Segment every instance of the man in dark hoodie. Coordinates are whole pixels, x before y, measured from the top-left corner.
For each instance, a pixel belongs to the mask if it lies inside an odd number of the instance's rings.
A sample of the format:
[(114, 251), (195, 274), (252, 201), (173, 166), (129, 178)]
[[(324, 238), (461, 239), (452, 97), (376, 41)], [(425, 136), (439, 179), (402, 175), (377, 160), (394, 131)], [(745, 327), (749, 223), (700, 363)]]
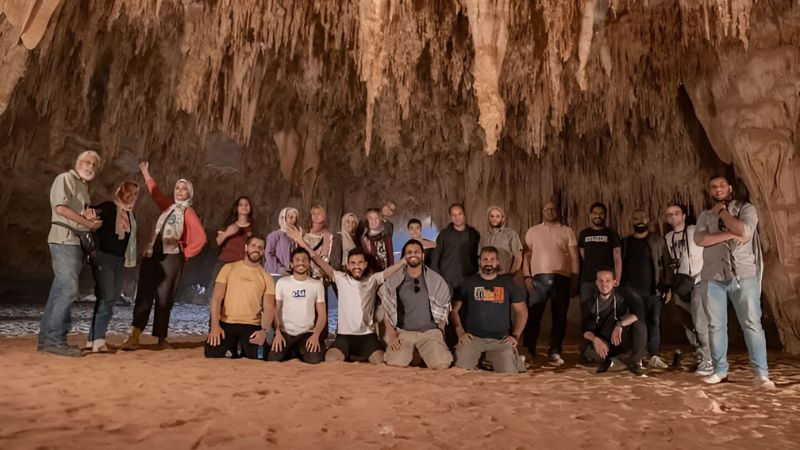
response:
[(451, 286), (454, 292), (454, 298), (460, 298), (459, 289), (465, 277), (474, 274), (478, 271), (478, 258), (480, 234), (477, 230), (466, 223), (465, 211), (463, 205), (457, 203), (450, 206), (449, 211), (451, 222), (447, 227), (440, 232), (436, 240), (437, 245), (432, 260), (431, 268), (442, 276)]

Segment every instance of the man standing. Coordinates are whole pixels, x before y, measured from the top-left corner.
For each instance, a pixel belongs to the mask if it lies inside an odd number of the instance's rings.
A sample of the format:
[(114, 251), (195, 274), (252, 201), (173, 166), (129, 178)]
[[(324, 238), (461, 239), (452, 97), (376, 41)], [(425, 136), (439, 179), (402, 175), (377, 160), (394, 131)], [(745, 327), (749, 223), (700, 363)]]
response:
[(496, 206), (492, 206), (487, 209), (489, 227), (488, 232), (481, 236), (479, 248), (490, 246), (496, 247), (499, 253), (500, 270), (499, 274), (514, 274), (519, 270), (522, 265), (522, 245), (518, 234), (515, 230), (505, 227), (506, 218), (504, 210)]
[(211, 314), (211, 327), (205, 347), (205, 357), (210, 358), (224, 358), (230, 350), (233, 357), (238, 357), (239, 349), (243, 349), (246, 359), (258, 359), (258, 347), (263, 345), (266, 339), (266, 331), (271, 325), (275, 312), (275, 286), (273, 281), (260, 264), (264, 255), (265, 239), (251, 235), (246, 242), (246, 255), (244, 260), (224, 265), (217, 276), (212, 297)]
[(649, 216), (646, 211), (638, 210), (632, 214), (632, 221), (634, 225), (634, 233), (622, 240), (623, 265), (624, 269), (621, 283), (625, 294), (629, 301), (640, 302), (642, 306), (643, 320), (646, 325), (648, 340), (647, 346), (648, 362), (648, 368), (664, 369), (669, 367), (659, 355), (660, 349), (660, 322), (663, 303), (662, 298), (664, 273), (669, 264), (664, 238), (660, 236), (649, 232)]
[[(606, 227), (607, 207), (602, 203), (598, 202), (591, 205), (589, 212), (590, 226), (579, 233), (578, 245), (582, 259), (580, 292), (581, 306), (583, 308), (594, 299), (596, 292), (596, 271), (602, 267), (613, 267), (617, 278), (622, 272), (622, 263), (620, 239), (616, 232)], [(619, 284), (619, 277), (613, 281), (616, 288)]]
[(768, 376), (766, 341), (761, 321), (761, 291), (762, 257), (757, 231), (758, 218), (756, 209), (752, 204), (734, 199), (732, 186), (725, 176), (715, 176), (709, 180), (709, 192), (714, 204), (711, 209), (704, 211), (699, 218), (695, 232), (695, 241), (698, 246), (704, 247), (701, 280), (708, 282), (705, 310), (709, 320), (710, 349), (715, 373), (703, 379), (707, 384), (717, 384), (727, 380), (728, 373), (727, 350), (728, 345), (727, 324), (727, 301), (731, 301), (741, 325), (755, 378), (754, 383), (757, 387), (771, 389), (775, 386)]
[(276, 285), (276, 301), (277, 307), (275, 333), (268, 361), (285, 361), (297, 357), (305, 363), (316, 364), (322, 362), (324, 344), (319, 337), (327, 325), (327, 312), (325, 308), (325, 295), (323, 281), (309, 277), (310, 263), (310, 254), (305, 248), (297, 248), (291, 253), (290, 274), (281, 278)]
[[(680, 205), (674, 204), (667, 207), (666, 211), (667, 221), (673, 229), (666, 234), (666, 244), (670, 258), (671, 284), (667, 299), (673, 302), (673, 308), (680, 317), (679, 321), (683, 324), (690, 343), (695, 347), (698, 365), (695, 373), (700, 376), (710, 376), (713, 372), (709, 345), (708, 326), (708, 319), (703, 306), (703, 301), (707, 288), (707, 283), (700, 281), (700, 275), (703, 264), (703, 248), (697, 246), (694, 241), (695, 231), (695, 225), (686, 225), (686, 215), (685, 208)], [(688, 312), (689, 320), (684, 319)]]
[(384, 340), (387, 346), (384, 360), (390, 366), (406, 367), (412, 362), (414, 350), (418, 351), (426, 366), (433, 369), (447, 369), (452, 362), (452, 356), (444, 340), (444, 328), (451, 303), (451, 291), (445, 280), (439, 275), (425, 267), (423, 263), (424, 253), (422, 242), (411, 240), (404, 245), (402, 252), (406, 267), (387, 278), (385, 283), (379, 289), (378, 294), (381, 300), (379, 310), (383, 312), (383, 319), (385, 330)]
[(638, 318), (641, 310), (634, 306), (638, 303), (628, 301), (614, 289), (614, 273), (609, 268), (600, 268), (596, 275), (597, 293), (593, 302), (589, 303), (583, 311), (583, 338), (591, 344), (594, 351), (602, 360), (596, 372), (601, 373), (608, 371), (615, 362), (615, 357), (623, 352), (625, 346), (630, 343), (632, 352), (628, 366), (630, 371), (637, 375), (643, 375), (641, 360), (644, 353), (647, 329)]
[(437, 246), (433, 256), (431, 268), (442, 276), (452, 287), (454, 293), (453, 298), (460, 298), (459, 289), (465, 277), (474, 274), (478, 271), (477, 258), (481, 233), (466, 223), (464, 206), (460, 204), (452, 204), (449, 209), (451, 223), (438, 234), (436, 242)]
[(335, 341), (325, 354), (325, 361), (368, 361), (375, 365), (383, 363), (383, 352), (376, 333), (375, 308), (376, 292), (385, 279), (401, 268), (404, 263), (403, 260), (381, 272), (367, 275), (367, 261), (363, 250), (356, 248), (349, 250), (346, 272), (336, 271), (316, 253), (311, 253), (309, 245), (305, 242), (301, 230), (294, 229), (287, 232), (291, 238), (310, 253), (314, 262), (319, 266), (324, 275), (335, 282), (338, 292), (338, 328)]
[(85, 258), (80, 239), (76, 232), (85, 232), (98, 229), (102, 224), (94, 210), (86, 207), (90, 204), (88, 185), (100, 171), (101, 161), (99, 155), (93, 151), (85, 151), (77, 157), (74, 169), (60, 174), (55, 179), (50, 189), (51, 225), (48, 240), (54, 277), (42, 318), (38, 340), (38, 350), (56, 355), (76, 357), (81, 355), (80, 349), (67, 345), (67, 335), (71, 327), (71, 308), (79, 294), (79, 277)]
[[(470, 370), (476, 368), (482, 355), (490, 362), (495, 372), (515, 373), (525, 371), (524, 361), (517, 352), (518, 339), (524, 328), (528, 313), (525, 303), (525, 292), (515, 284), (509, 275), (498, 275), (499, 264), (497, 248), (484, 246), (480, 254), (480, 268), (478, 273), (465, 279), (462, 286), (461, 297), (455, 300), (450, 316), (459, 340), (455, 354), (455, 366)], [(463, 326), (459, 311), (465, 303), (467, 311)], [(512, 328), (512, 309), (514, 319)]]
[(563, 341), (566, 333), (567, 319), (571, 290), (571, 279), (577, 282), (579, 269), (579, 255), (575, 233), (571, 228), (559, 222), (559, 214), (555, 202), (550, 201), (544, 205), (542, 212), (543, 220), (541, 224), (531, 227), (525, 235), (525, 243), (528, 249), (524, 260), (523, 269), (528, 296), (529, 317), (525, 330), (525, 345), (531, 355), (535, 356), (540, 324), (548, 298), (552, 299), (551, 306), (551, 330), (548, 357), (551, 364), (560, 365), (564, 363), (561, 357)]

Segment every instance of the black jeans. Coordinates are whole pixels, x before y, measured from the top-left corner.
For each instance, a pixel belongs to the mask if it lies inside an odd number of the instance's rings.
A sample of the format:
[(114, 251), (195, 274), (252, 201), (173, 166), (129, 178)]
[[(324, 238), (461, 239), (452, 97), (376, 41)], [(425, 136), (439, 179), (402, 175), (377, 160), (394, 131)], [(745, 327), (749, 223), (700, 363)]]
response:
[(295, 336), (284, 333), (283, 335), (285, 342), (283, 350), (279, 352), (270, 352), (266, 360), (279, 362), (297, 358), (306, 363), (315, 364), (322, 363), (324, 351), (324, 344), (319, 342), (320, 350), (313, 352), (307, 350), (306, 343), (313, 334), (309, 332)]
[(250, 336), (255, 332), (261, 329), (261, 325), (243, 324), (231, 324), (220, 321), (220, 326), (224, 332), (224, 337), (219, 345), (213, 346), (206, 342), (204, 352), (206, 358), (224, 358), (229, 350), (233, 359), (240, 357), (239, 351), (243, 350), (245, 357), (249, 359), (258, 359), (258, 345), (249, 342)]
[(567, 325), (567, 317), (570, 301), (570, 278), (559, 274), (538, 274), (533, 277), (534, 291), (528, 297), (529, 316), (525, 328), (525, 333), (524, 345), (532, 355), (535, 355), (538, 336), (540, 329), (540, 323), (543, 316), (548, 298), (552, 299), (551, 306), (551, 326), (549, 354), (561, 353)]
[(167, 338), (171, 310), (174, 304), (174, 297), (181, 274), (184, 262), (184, 257), (182, 253), (166, 255), (159, 252), (150, 257), (143, 258), (139, 273), (138, 284), (133, 314), (133, 327), (143, 330), (146, 326), (152, 309), (155, 303), (152, 335), (161, 338)]
[(647, 327), (643, 320), (638, 320), (624, 330), (623, 332), (621, 345), (612, 345), (611, 336), (616, 323), (612, 320), (606, 322), (603, 327), (595, 332), (595, 335), (602, 338), (608, 344), (609, 350), (607, 357), (608, 359), (630, 350), (631, 354), (630, 364), (641, 362), (644, 355), (647, 342)]
[(660, 341), (661, 337), (660, 330), (660, 324), (663, 302), (659, 296), (635, 289), (629, 286), (623, 288), (623, 294), (626, 299), (639, 302), (640, 308), (644, 315), (638, 319), (646, 325), (647, 341), (647, 352), (650, 357), (660, 354)]

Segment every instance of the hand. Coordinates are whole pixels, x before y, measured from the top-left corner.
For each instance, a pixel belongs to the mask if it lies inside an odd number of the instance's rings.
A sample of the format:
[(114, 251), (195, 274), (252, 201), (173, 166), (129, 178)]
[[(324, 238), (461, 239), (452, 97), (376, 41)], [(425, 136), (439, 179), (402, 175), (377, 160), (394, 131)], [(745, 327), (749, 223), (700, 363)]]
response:
[(620, 283), (619, 279), (615, 279), (614, 282), (614, 288), (619, 287), (619, 283)]
[(718, 202), (711, 208), (711, 212), (712, 212), (717, 215), (718, 215), (722, 212), (721, 211), (726, 209), (727, 207), (726, 203), (724, 202)]
[(253, 332), (250, 336), (249, 341), (251, 344), (260, 345), (258, 346), (263, 345), (266, 340), (266, 333), (264, 329)]
[(102, 226), (103, 222), (100, 220), (94, 219), (96, 220), (91, 220), (90, 219), (88, 228), (93, 231), (97, 230), (98, 229)]
[(98, 218), (96, 212), (96, 210), (92, 208), (85, 208), (81, 213), (81, 214), (85, 219), (90, 220), (90, 221)]
[(306, 341), (306, 350), (310, 352), (320, 352), (319, 334), (314, 332)]
[(387, 327), (384, 339), (385, 342), (389, 348), (394, 351), (399, 351), (401, 348), (401, 344), (400, 337), (396, 330), (390, 327)]
[(529, 294), (532, 295), (534, 291), (534, 282), (532, 278), (525, 278), (525, 285)]
[(617, 324), (614, 328), (612, 332), (611, 340), (613, 344), (613, 345), (618, 346), (621, 344), (622, 340), (622, 336), (623, 330), (621, 325)]
[(232, 236), (239, 232), (240, 228), (236, 223), (233, 223), (227, 227), (226, 228), (224, 232), (227, 236)]
[(298, 228), (293, 226), (287, 226), (286, 234), (301, 247), (305, 248), (308, 246), (303, 239), (303, 235), (302, 228)]
[(459, 340), (457, 344), (464, 344), (471, 341), (474, 337), (469, 333), (465, 332), (465, 331), (462, 326), (455, 329), (456, 332)]
[(276, 333), (271, 346), (271, 351), (274, 352), (281, 352), (284, 348), (285, 344), (285, 340), (280, 332), (281, 331), (276, 331)]
[(141, 161), (139, 164), (139, 168), (141, 173), (142, 173), (145, 178), (149, 178), (150, 177), (149, 168), (149, 162), (145, 161)]
[(504, 337), (501, 342), (508, 345), (515, 347), (518, 345), (518, 341), (516, 337), (511, 335)]
[(219, 325), (212, 325), (211, 329), (208, 335), (207, 342), (209, 344), (212, 346), (217, 346), (221, 344), (221, 340), (225, 338), (225, 334)]
[(665, 305), (666, 304), (668, 304), (671, 300), (672, 296), (672, 292), (671, 289), (669, 290), (667, 290), (663, 297)]
[(601, 358), (605, 359), (608, 355), (609, 350), (608, 346), (601, 338), (595, 337), (592, 343), (595, 351)]

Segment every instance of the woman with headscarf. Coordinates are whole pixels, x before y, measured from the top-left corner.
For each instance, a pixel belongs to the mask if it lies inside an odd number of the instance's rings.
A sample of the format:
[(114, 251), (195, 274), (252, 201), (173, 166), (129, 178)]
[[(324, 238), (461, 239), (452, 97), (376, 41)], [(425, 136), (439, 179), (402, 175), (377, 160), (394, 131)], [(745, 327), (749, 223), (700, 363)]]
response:
[(148, 244), (140, 269), (137, 292), (135, 302), (131, 335), (122, 347), (126, 350), (133, 350), (139, 347), (139, 338), (148, 321), (151, 310), (155, 302), (155, 309), (152, 335), (158, 338), (159, 346), (163, 348), (169, 347), (166, 341), (170, 315), (174, 302), (174, 296), (185, 260), (197, 255), (207, 242), (203, 226), (191, 204), (193, 193), (193, 186), (187, 179), (181, 179), (176, 182), (172, 200), (163, 193), (149, 172), (149, 162), (141, 162), (140, 168), (153, 199), (162, 212), (156, 223), (154, 236)]
[(212, 292), (216, 277), (220, 270), (225, 264), (234, 262), (241, 261), (245, 258), (245, 248), (247, 239), (252, 236), (256, 228), (254, 216), (252, 209), (252, 201), (246, 196), (240, 196), (235, 202), (227, 219), (223, 228), (217, 231), (216, 242), (220, 251), (213, 272), (211, 280), (211, 288)]
[(351, 249), (356, 248), (356, 232), (358, 225), (358, 219), (356, 215), (352, 213), (346, 213), (342, 218), (340, 231), (333, 236), (331, 252), (330, 263), (335, 270), (344, 271), (346, 265), (348, 254)]
[(115, 191), (113, 201), (107, 201), (93, 207), (104, 224), (96, 231), (98, 247), (92, 268), (95, 280), (95, 293), (96, 299), (92, 321), (85, 349), (95, 353), (104, 353), (109, 351), (105, 339), (109, 324), (112, 317), (114, 305), (121, 295), (123, 286), (124, 269), (136, 266), (137, 248), (136, 237), (137, 227), (133, 209), (139, 195), (139, 185), (132, 181), (123, 181)]
[(375, 208), (369, 208), (366, 213), (367, 226), (361, 239), (361, 247), (367, 255), (367, 260), (370, 270), (376, 273), (384, 270), (394, 264), (394, 259), (391, 230), (385, 224), (380, 215), (380, 211)]
[(267, 236), (265, 248), (265, 259), (264, 268), (276, 280), (288, 273), (291, 253), (295, 246), (293, 242), (286, 233), (287, 227), (296, 227), (298, 222), (299, 214), (297, 209), (290, 207), (285, 207), (280, 211), (278, 219), (279, 228), (273, 231)]

